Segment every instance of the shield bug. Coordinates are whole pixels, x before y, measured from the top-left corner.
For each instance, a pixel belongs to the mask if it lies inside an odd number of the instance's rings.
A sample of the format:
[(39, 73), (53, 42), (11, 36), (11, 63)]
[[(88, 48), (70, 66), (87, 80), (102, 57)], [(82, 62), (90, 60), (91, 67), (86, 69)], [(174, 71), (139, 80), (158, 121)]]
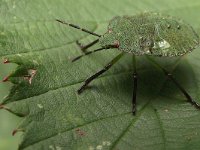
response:
[(90, 47), (99, 42), (101, 47), (95, 50), (87, 52), (73, 59), (73, 62), (78, 60), (82, 57), (102, 50), (111, 49), (116, 49), (122, 52), (109, 62), (104, 68), (88, 78), (85, 81), (78, 91), (79, 94), (83, 92), (88, 85), (92, 81), (112, 67), (115, 63), (119, 61), (122, 56), (126, 53), (132, 54), (134, 58), (133, 87), (132, 109), (132, 113), (135, 114), (136, 110), (137, 76), (136, 65), (136, 61), (135, 56), (144, 55), (153, 63), (160, 68), (163, 72), (177, 87), (184, 95), (190, 103), (200, 109), (200, 105), (192, 99), (192, 98), (188, 93), (176, 80), (169, 72), (158, 63), (154, 60), (147, 56), (172, 57), (172, 56), (176, 57), (181, 56), (192, 51), (194, 49), (199, 46), (199, 37), (192, 27), (184, 22), (170, 16), (165, 16), (161, 14), (148, 12), (132, 16), (118, 16), (113, 18), (109, 23), (108, 28), (106, 33), (102, 35), (97, 34), (73, 24), (68, 23), (57, 19), (58, 22), (83, 31), (99, 38), (84, 46), (77, 42), (83, 52)]

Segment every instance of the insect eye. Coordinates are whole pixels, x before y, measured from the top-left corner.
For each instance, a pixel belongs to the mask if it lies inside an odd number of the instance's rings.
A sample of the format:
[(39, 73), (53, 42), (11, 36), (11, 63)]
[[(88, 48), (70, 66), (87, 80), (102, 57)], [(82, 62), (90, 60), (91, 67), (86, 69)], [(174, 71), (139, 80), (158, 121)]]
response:
[(152, 46), (153, 42), (151, 41), (147, 41), (146, 44), (148, 46)]

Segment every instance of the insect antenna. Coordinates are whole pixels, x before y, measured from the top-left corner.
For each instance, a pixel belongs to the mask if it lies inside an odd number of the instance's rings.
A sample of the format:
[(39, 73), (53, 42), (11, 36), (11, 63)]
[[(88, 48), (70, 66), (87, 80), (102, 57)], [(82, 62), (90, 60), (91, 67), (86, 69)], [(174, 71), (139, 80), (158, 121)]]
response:
[(74, 28), (82, 31), (90, 34), (98, 37), (101, 37), (101, 35), (97, 34), (86, 29), (80, 27), (76, 25), (69, 23), (56, 19), (57, 22), (67, 25)]
[(74, 62), (78, 60), (84, 56), (86, 56), (94, 53), (99, 51), (108, 49), (115, 48), (111, 46), (107, 47), (105, 47), (99, 48), (95, 50), (87, 52), (86, 52), (82, 55), (76, 57), (71, 61)]

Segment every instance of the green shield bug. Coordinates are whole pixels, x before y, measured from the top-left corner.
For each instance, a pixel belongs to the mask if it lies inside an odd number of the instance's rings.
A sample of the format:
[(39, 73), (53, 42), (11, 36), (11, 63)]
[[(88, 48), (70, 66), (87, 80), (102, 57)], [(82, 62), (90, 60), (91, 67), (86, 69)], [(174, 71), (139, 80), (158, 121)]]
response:
[[(200, 105), (192, 99), (192, 98), (188, 93), (176, 80), (171, 74), (158, 63), (154, 60), (149, 57), (150, 55), (164, 57), (181, 56), (192, 51), (194, 49), (199, 46), (199, 37), (192, 27), (180, 20), (178, 20), (170, 16), (166, 16), (156, 13), (152, 13), (148, 12), (132, 16), (118, 16), (113, 18), (109, 23), (108, 28), (106, 33), (102, 35), (97, 34), (73, 24), (67, 23), (60, 20), (55, 20), (61, 23), (77, 29), (81, 30), (99, 38), (83, 47), (77, 40), (77, 43), (84, 52), (84, 54), (77, 57), (73, 59), (73, 62), (80, 59), (82, 57), (99, 51), (113, 48), (122, 52), (109, 62), (104, 68), (88, 78), (85, 81), (78, 91), (79, 94), (85, 90), (89, 83), (105, 72), (113, 66), (125, 53), (131, 53), (134, 57), (134, 68), (133, 77), (134, 81), (133, 86), (132, 111), (134, 115), (136, 111), (137, 76), (136, 65), (136, 61), (135, 56), (144, 55), (152, 62), (161, 69), (164, 73), (177, 87), (185, 96), (190, 103), (200, 110)], [(99, 42), (101, 47), (93, 51), (85, 52), (85, 50)]]

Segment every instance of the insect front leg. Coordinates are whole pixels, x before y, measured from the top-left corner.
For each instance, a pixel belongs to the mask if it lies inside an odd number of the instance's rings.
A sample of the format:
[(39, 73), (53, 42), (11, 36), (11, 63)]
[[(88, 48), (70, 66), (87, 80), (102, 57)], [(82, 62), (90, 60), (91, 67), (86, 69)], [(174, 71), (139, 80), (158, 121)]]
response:
[(86, 79), (83, 85), (84, 86), (80, 86), (82, 87), (78, 90), (78, 94), (81, 94), (89, 84), (91, 82), (99, 76), (108, 70), (117, 62), (118, 62), (118, 60), (125, 54), (121, 53), (118, 55), (112, 60), (101, 70), (96, 73), (90, 77)]
[(83, 53), (85, 53), (87, 49), (91, 47), (100, 41), (99, 40), (98, 38), (97, 40), (95, 40), (92, 42), (86, 45), (81, 44), (79, 41), (76, 41), (76, 43), (79, 47)]
[(171, 73), (170, 73), (159, 64), (155, 61), (147, 56), (148, 59), (155, 65), (162, 70), (165, 75), (173, 82), (176, 86), (184, 95), (187, 99), (187, 101), (193, 105), (198, 109), (200, 109), (200, 104), (199, 104), (194, 100), (193, 99), (188, 93), (178, 82), (173, 76)]
[(133, 85), (133, 90), (132, 105), (132, 112), (134, 116), (136, 112), (136, 100), (137, 96), (136, 98), (137, 94), (137, 78), (136, 63), (136, 58), (134, 54), (133, 59), (134, 71), (133, 76), (133, 80), (134, 84), (133, 82), (134, 87)]
[(71, 61), (74, 62), (80, 59), (85, 56), (90, 55), (96, 52), (102, 51), (103, 50), (110, 49), (113, 47), (101, 47), (103, 48), (99, 48), (95, 50), (86, 52), (82, 55), (80, 55), (76, 57)]

